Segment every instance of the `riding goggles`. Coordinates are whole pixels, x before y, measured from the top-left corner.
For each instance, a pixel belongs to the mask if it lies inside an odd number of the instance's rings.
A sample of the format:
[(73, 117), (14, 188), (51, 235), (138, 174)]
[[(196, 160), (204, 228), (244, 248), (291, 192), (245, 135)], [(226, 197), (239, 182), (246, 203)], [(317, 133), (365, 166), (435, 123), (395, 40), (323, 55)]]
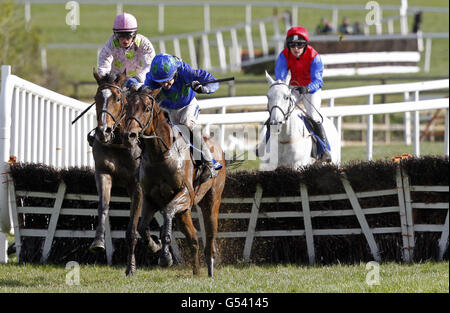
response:
[(307, 42), (305, 41), (297, 41), (293, 42), (289, 42), (288, 44), (288, 47), (291, 48), (295, 47), (302, 48), (307, 45)]
[(134, 32), (115, 32), (115, 34), (116, 38), (120, 39), (123, 38), (130, 39), (135, 37), (136, 33)]

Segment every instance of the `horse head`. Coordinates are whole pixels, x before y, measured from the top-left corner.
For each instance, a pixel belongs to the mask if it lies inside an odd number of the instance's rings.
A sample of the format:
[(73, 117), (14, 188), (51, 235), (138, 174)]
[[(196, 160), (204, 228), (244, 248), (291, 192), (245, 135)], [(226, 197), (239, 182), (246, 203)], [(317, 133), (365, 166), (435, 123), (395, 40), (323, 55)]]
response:
[(126, 74), (125, 72), (116, 77), (109, 75), (103, 76), (102, 78), (94, 68), (93, 74), (98, 84), (97, 91), (95, 97), (97, 120), (96, 139), (103, 143), (111, 142), (114, 137), (114, 132), (117, 127), (119, 127), (123, 120), (126, 106), (126, 98), (122, 86), (126, 78)]
[(139, 143), (139, 138), (145, 135), (149, 135), (154, 129), (154, 123), (157, 119), (156, 118), (161, 111), (156, 100), (156, 97), (161, 89), (152, 90), (148, 87), (144, 87), (132, 93), (128, 96), (128, 105), (125, 116), (125, 122), (124, 129), (122, 134), (125, 145), (134, 146)]
[(275, 81), (266, 71), (266, 79), (270, 86), (267, 95), (268, 100), (267, 109), (269, 112), (270, 117), (269, 120), (270, 125), (276, 125), (279, 132), (282, 124), (284, 124), (291, 114), (296, 107), (295, 105), (296, 101), (295, 96), (291, 92), (288, 82), (289, 78), (286, 79), (286, 81), (278, 80)]

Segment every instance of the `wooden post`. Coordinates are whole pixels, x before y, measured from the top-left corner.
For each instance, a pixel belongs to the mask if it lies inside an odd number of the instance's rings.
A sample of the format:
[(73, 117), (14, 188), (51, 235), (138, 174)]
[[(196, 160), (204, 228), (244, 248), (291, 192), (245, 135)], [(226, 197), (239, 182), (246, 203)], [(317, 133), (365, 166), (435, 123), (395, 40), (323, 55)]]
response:
[(266, 30), (264, 22), (260, 22), (259, 24), (260, 34), (261, 44), (262, 52), (263, 56), (268, 56), (269, 52), (268, 42), (267, 39)]
[(44, 243), (41, 259), (41, 263), (45, 263), (49, 256), (55, 233), (60, 213), (66, 190), (66, 186), (64, 182), (61, 182), (58, 188), (49, 224), (46, 237)]
[(225, 73), (227, 68), (226, 59), (226, 53), (223, 38), (222, 32), (221, 31), (217, 31), (216, 34), (217, 45), (219, 58), (219, 65), (222, 72), (223, 73)]
[(173, 41), (174, 52), (175, 56), (179, 56), (178, 57), (182, 58), (181, 52), (179, 39), (178, 38), (174, 38)]
[(449, 110), (447, 107), (445, 114), (445, 122), (444, 139), (444, 155), (449, 156)]
[(251, 250), (253, 242), (256, 226), (259, 210), (262, 195), (263, 189), (259, 183), (256, 187), (256, 191), (253, 199), (253, 203), (250, 217), (249, 222), (247, 234), (245, 242), (243, 255), (245, 263), (249, 263), (250, 259)]
[[(369, 115), (368, 114), (367, 119), (366, 144), (366, 157), (369, 162), (373, 159), (373, 115)], [(371, 106), (374, 104), (374, 96), (375, 95), (371, 94), (368, 97), (368, 105)]]
[(112, 258), (114, 251), (114, 247), (112, 241), (111, 229), (110, 224), (110, 215), (106, 216), (105, 225), (105, 244), (106, 256), (108, 265), (112, 265)]
[(205, 32), (201, 37), (202, 41), (203, 55), (203, 67), (205, 70), (209, 70), (211, 67), (211, 60), (209, 43), (207, 34)]
[(252, 31), (250, 23), (249, 25), (248, 23), (245, 27), (246, 40), (248, 49), (248, 56), (250, 60), (253, 60), (255, 58), (253, 41), (252, 36)]
[(164, 4), (159, 4), (158, 7), (158, 31), (159, 33), (163, 33), (164, 31)]
[(405, 205), (407, 225), (407, 230), (409, 242), (409, 246), (410, 256), (411, 260), (413, 260), (414, 248), (415, 247), (414, 230), (413, 216), (412, 207), (411, 190), (409, 182), (409, 178), (407, 174), (403, 171), (402, 172), (402, 182), (404, 193), (405, 201)]
[(306, 236), (307, 249), (309, 260), (309, 264), (315, 264), (315, 253), (313, 236), (313, 232), (311, 218), (309, 203), (307, 187), (301, 183), (300, 186), (302, 204), (302, 208), (304, 223), (305, 234)]
[(160, 53), (166, 53), (165, 41), (164, 40), (161, 40), (159, 41)]
[[(415, 111), (414, 114), (414, 155), (417, 157), (421, 156), (420, 155), (420, 111)], [(419, 101), (419, 91), (415, 91), (415, 101)]]
[(13, 223), (14, 235), (15, 239), (16, 257), (17, 263), (20, 263), (21, 240), (20, 230), (20, 226), (18, 217), (17, 208), (15, 189), (14, 183), (12, 179), (8, 182), (9, 186), (10, 198), (11, 211)]
[(410, 248), (409, 243), (409, 237), (412, 235), (408, 231), (407, 222), (404, 193), (402, 179), (401, 170), (400, 166), (397, 166), (396, 171), (396, 182), (398, 198), (401, 230), (402, 240), (403, 246), (402, 253), (402, 257), (405, 262), (411, 262)]
[(123, 4), (121, 3), (117, 3), (116, 6), (116, 16), (117, 16), (123, 13)]
[(204, 248), (206, 244), (206, 235), (204, 223), (204, 220), (201, 208), (200, 207), (197, 203), (195, 206), (199, 223), (200, 231), (200, 236), (202, 240), (203, 244)]
[(427, 38), (426, 41), (425, 55), (424, 66), (424, 72), (430, 72), (431, 60), (432, 41), (432, 39), (431, 38)]
[(189, 36), (187, 40), (188, 42), (188, 46), (190, 58), (190, 64), (194, 69), (198, 68), (197, 57), (196, 53), (194, 40), (192, 36)]
[(443, 260), (443, 256), (445, 252), (448, 247), (449, 231), (449, 212), (447, 211), (446, 219), (444, 225), (444, 226), (439, 242), (439, 259), (437, 260), (441, 261)]
[(208, 4), (204, 4), (204, 32), (209, 32), (211, 30), (210, 15), (210, 5)]
[(6, 233), (0, 232), (0, 264), (4, 264), (8, 263), (8, 256), (7, 252), (8, 248), (8, 241), (6, 235)]
[(380, 261), (379, 251), (371, 229), (368, 224), (355, 193), (348, 180), (345, 173), (342, 173), (341, 178), (346, 193), (361, 227), (363, 233), (368, 243), (373, 257), (375, 261)]
[(31, 22), (31, 5), (29, 1), (27, 1), (24, 6), (25, 22), (25, 27), (26, 31), (28, 31), (30, 30)]
[[(404, 115), (404, 136), (405, 144), (407, 145), (411, 145), (411, 112), (405, 112)], [(404, 100), (405, 102), (409, 101), (410, 95), (409, 97), (409, 92), (404, 92)]]

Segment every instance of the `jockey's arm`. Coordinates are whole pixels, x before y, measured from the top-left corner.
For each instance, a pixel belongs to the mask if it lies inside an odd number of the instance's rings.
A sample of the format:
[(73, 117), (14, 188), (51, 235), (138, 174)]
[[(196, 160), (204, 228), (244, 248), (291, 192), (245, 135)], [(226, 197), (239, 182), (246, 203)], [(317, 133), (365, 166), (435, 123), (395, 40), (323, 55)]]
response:
[(141, 61), (142, 63), (142, 71), (135, 77), (142, 83), (146, 81), (146, 75), (150, 70), (151, 63), (156, 54), (153, 46), (149, 40), (147, 39), (148, 40), (144, 40), (143, 47), (143, 53)]
[(144, 83), (145, 86), (149, 86), (152, 89), (157, 89), (161, 88), (161, 85), (158, 83), (152, 80), (152, 76), (150, 71), (148, 71), (146, 75), (146, 77)]
[[(188, 83), (195, 81), (199, 81), (201, 83), (211, 81), (216, 79), (213, 75), (206, 71), (202, 69), (195, 69), (195, 70), (189, 65), (185, 63), (182, 66), (182, 70), (179, 72), (182, 76), (183, 80), (187, 82)], [(207, 84), (203, 85), (204, 89), (205, 89), (205, 93), (209, 94), (213, 93), (218, 90), (219, 86), (219, 83), (210, 83), (212, 84)]]
[(282, 54), (281, 52), (276, 61), (275, 68), (275, 80), (280, 80), (285, 81), (289, 71), (287, 66), (287, 62), (285, 57), (283, 53)]
[(323, 84), (323, 64), (320, 55), (317, 55), (313, 60), (313, 61), (310, 66), (311, 79), (311, 83), (307, 86), (309, 90), (310, 93), (314, 93), (318, 90), (322, 88)]
[(104, 76), (110, 73), (111, 71), (113, 59), (113, 55), (111, 50), (107, 43), (102, 49), (98, 57), (98, 72), (100, 76)]

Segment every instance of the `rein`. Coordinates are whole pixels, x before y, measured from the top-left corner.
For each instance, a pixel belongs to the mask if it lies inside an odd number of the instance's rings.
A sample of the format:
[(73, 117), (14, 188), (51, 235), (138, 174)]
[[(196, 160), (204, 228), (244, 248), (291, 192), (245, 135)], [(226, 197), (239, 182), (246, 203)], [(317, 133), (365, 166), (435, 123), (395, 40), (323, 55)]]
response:
[[(290, 116), (296, 107), (298, 107), (303, 111), (295, 102), (292, 98), (292, 93), (290, 93), (291, 97), (289, 97), (289, 104), (286, 114), (281, 106), (275, 105), (270, 108), (269, 107), (269, 103), (268, 106), (269, 116), (270, 116), (273, 110), (276, 109), (280, 110), (283, 115), (284, 121), (286, 121)], [(288, 87), (289, 89), (289, 85), (283, 82), (274, 82), (269, 88), (269, 89), (276, 85), (284, 85)]]
[(125, 117), (125, 112), (124, 95), (123, 91), (120, 87), (113, 84), (108, 83), (104, 83), (98, 87), (98, 92), (107, 88), (115, 88), (119, 90), (121, 97), (121, 108), (119, 116), (120, 119), (118, 121), (116, 118), (112, 113), (105, 109), (102, 110), (101, 113), (107, 114), (113, 119), (114, 123), (113, 127), (112, 128), (112, 134)]

